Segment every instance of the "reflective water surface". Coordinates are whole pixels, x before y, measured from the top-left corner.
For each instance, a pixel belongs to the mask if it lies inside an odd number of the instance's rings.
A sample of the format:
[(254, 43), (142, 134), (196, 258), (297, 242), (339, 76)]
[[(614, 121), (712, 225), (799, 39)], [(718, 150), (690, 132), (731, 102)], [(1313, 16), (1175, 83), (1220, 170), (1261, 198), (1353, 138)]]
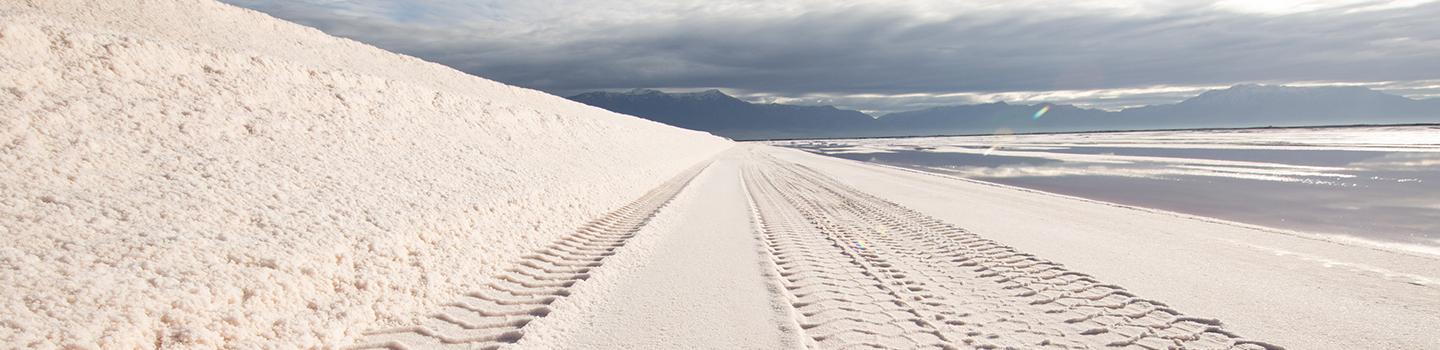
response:
[(1136, 145), (1047, 144), (1035, 141), (988, 145), (961, 137), (918, 140), (796, 141), (780, 145), (832, 156), (960, 176), (986, 181), (1111, 202), (1180, 212), (1284, 229), (1325, 234), (1337, 234), (1384, 242), (1440, 247), (1440, 152), (1428, 147), (1367, 147), (1255, 147), (1216, 143), (1211, 149), (1193, 142), (1168, 148), (1162, 141)]

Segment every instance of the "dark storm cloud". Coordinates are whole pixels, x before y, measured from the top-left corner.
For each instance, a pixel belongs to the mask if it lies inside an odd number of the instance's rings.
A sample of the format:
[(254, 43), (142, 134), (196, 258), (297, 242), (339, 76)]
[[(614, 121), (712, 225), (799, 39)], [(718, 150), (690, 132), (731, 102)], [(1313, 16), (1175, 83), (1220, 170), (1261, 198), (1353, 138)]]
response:
[[(962, 93), (1107, 89), (1158, 86), (1210, 86), (1244, 82), (1345, 81), (1410, 81), (1440, 78), (1440, 19), (1440, 3), (1385, 9), (1368, 9), (1345, 6), (1287, 14), (1238, 12), (1203, 3), (1166, 7), (1162, 12), (1139, 14), (1036, 6), (936, 13), (892, 6), (822, 6), (777, 14), (703, 11), (695, 15), (674, 11), (649, 17), (642, 12), (618, 21), (582, 10), (541, 23), (504, 12), (508, 9), (461, 1), (432, 2), (429, 7), (381, 1), (291, 2), (260, 0), (231, 1), (329, 32), (431, 60), (488, 78), (562, 94), (599, 89), (721, 87), (761, 97), (844, 96), (857, 94), (929, 96)], [(882, 103), (871, 97), (872, 109), (905, 109), (904, 99)]]

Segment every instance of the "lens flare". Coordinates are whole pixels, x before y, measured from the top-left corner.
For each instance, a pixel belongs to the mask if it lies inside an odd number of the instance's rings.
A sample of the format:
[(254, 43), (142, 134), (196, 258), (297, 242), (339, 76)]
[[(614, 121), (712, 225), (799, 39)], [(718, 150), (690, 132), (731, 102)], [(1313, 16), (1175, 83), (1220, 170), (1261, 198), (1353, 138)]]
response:
[(1050, 110), (1050, 105), (1045, 105), (1034, 113), (1032, 117), (1032, 121), (1039, 118), (1045, 114)]

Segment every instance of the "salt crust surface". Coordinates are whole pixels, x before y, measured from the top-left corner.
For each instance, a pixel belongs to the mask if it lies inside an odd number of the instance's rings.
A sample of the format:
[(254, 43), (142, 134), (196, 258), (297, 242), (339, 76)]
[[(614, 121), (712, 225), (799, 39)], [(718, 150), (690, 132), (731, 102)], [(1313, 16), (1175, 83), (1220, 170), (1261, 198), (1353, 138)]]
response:
[(328, 348), (346, 345), (362, 330), (402, 323), (475, 284), (501, 264), (631, 200), (675, 174), (731, 146), (726, 140), (585, 106), (536, 91), (512, 87), (209, 0), (0, 1), (0, 244), (0, 344), (25, 348)]

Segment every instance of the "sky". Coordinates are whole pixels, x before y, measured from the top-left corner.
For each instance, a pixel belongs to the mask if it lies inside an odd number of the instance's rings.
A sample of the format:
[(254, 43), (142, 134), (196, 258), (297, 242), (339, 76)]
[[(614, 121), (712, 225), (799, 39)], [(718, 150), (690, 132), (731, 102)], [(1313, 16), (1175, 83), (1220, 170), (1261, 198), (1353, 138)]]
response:
[(1242, 83), (1305, 85), (1358, 85), (1413, 98), (1440, 98), (1440, 0), (1103, 0), (1099, 1), (849, 0), (222, 0), (341, 36), (446, 65), (483, 77), (566, 96), (588, 91), (642, 88), (683, 91), (717, 88), (750, 101), (801, 104), (830, 104), (877, 114), (947, 105), (992, 102), (1063, 103), (1106, 109), (1175, 102), (1211, 89)]

